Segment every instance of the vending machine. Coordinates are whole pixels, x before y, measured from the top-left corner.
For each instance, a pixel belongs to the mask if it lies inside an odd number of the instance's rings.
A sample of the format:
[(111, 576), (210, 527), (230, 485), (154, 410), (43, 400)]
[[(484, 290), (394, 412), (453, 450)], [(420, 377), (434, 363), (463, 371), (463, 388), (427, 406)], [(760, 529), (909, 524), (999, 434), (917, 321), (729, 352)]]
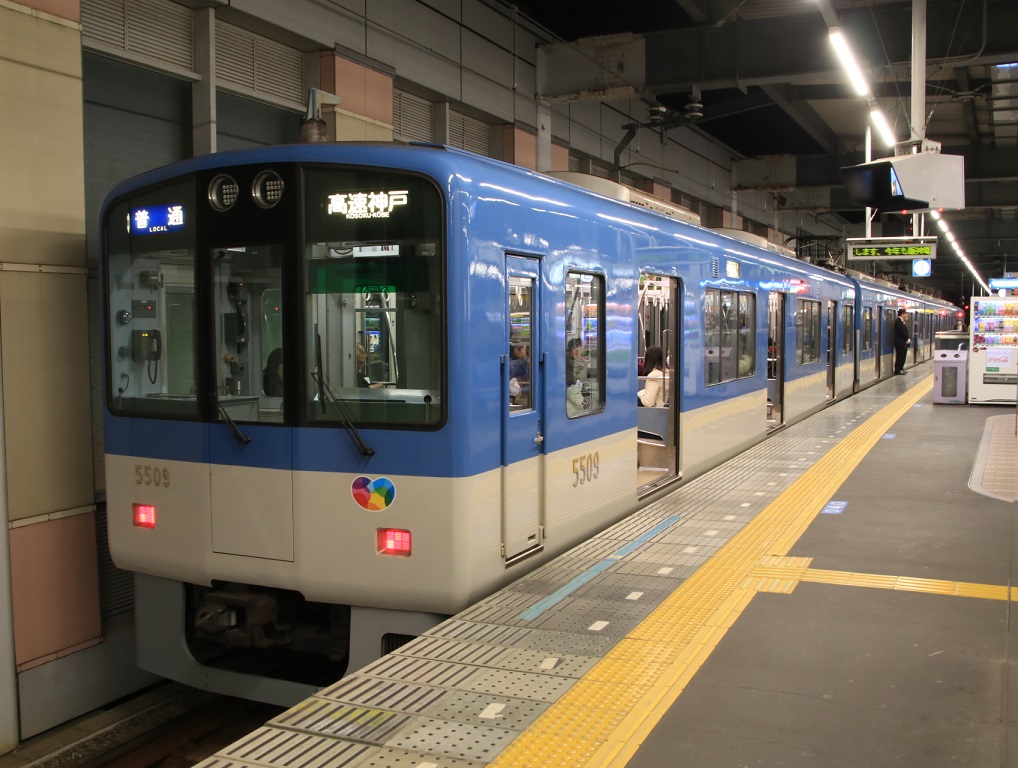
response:
[(968, 402), (973, 403), (1015, 403), (1018, 392), (1018, 296), (996, 297), (981, 296), (971, 298), (972, 315), (970, 326), (971, 341), (968, 362)]

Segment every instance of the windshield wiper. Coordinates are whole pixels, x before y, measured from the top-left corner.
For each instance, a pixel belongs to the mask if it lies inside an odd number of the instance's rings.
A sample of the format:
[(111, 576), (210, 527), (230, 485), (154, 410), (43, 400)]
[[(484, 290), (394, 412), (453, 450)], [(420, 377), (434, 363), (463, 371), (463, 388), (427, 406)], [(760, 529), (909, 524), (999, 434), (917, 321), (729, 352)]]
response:
[(358, 450), (364, 456), (375, 456), (375, 450), (367, 445), (353, 423), (346, 407), (342, 402), (332, 391), (325, 382), (319, 369), (312, 371), (312, 377), (317, 385), (320, 393), (325, 394), (321, 404), (324, 412), (326, 398), (334, 406), (339, 415), (341, 424), (347, 431)]
[(321, 339), (316, 323), (315, 330), (315, 360), (316, 366), (312, 373), (312, 377), (318, 388), (319, 399), (324, 415), (326, 398), (333, 403), (340, 417), (340, 421), (350, 436), (361, 455), (369, 457), (375, 455), (375, 451), (367, 445), (354, 425), (345, 406), (335, 395), (327, 385), (322, 374), (323, 366), (322, 362)]
[(252, 438), (243, 434), (235, 422), (214, 393), (210, 393), (209, 395), (218, 412), (235, 438), (244, 445), (250, 443)]

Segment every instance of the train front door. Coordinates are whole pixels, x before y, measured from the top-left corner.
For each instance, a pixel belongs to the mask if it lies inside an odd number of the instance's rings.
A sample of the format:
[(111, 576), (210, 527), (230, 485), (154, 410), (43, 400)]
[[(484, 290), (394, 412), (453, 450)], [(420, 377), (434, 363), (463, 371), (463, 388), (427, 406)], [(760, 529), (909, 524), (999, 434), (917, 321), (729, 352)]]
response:
[(506, 342), (502, 368), (503, 403), (501, 477), (503, 554), (507, 563), (541, 550), (542, 500), (544, 496), (544, 451), (543, 447), (544, 403), (539, 294), (541, 261), (535, 258), (506, 255)]
[(213, 552), (272, 560), (293, 561), (294, 551), (291, 443), (277, 431), (291, 432), (283, 423), (283, 397), (269, 385), (269, 374), (278, 375), (265, 367), (270, 358), (282, 365), (281, 298), (283, 245), (238, 245), (213, 249), (212, 323), (214, 331), (213, 374), (215, 421), (209, 424), (209, 453), (211, 492), (211, 534)]

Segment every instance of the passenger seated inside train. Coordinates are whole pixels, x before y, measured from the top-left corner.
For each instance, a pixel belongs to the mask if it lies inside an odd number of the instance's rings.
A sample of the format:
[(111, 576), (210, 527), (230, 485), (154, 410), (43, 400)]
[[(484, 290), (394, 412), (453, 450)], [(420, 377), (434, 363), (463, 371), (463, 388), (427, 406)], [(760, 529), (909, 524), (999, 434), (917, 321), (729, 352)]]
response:
[(566, 395), (567, 415), (574, 416), (590, 410), (590, 391), (588, 377), (588, 364), (583, 354), (584, 350), (582, 338), (576, 337), (568, 340), (566, 346), (566, 361), (565, 365), (566, 377)]
[(511, 344), (510, 355), (510, 398), (513, 405), (529, 407), (529, 384), (530, 380), (529, 361), (529, 344), (517, 341)]
[(369, 376), (371, 369), (368, 363), (368, 354), (362, 344), (356, 343), (357, 365), (357, 372), (356, 381), (358, 387), (367, 388), (382, 388), (386, 385), (380, 382), (373, 382)]
[(266, 396), (273, 397), (283, 397), (283, 352), (282, 348), (275, 348), (269, 354), (263, 374), (263, 391)]
[(643, 373), (645, 380), (645, 387), (637, 392), (638, 405), (646, 407), (664, 407), (666, 402), (666, 396), (665, 377), (663, 369), (663, 350), (657, 346), (648, 347), (645, 353)]

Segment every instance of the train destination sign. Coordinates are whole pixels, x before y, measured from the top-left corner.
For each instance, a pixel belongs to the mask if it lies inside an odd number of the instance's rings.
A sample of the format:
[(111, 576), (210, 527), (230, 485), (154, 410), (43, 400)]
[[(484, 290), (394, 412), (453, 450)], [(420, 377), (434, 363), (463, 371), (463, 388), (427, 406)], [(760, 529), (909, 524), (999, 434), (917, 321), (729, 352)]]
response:
[(857, 260), (936, 259), (937, 237), (891, 237), (889, 238), (848, 238), (846, 241), (848, 249), (848, 258)]
[(395, 207), (408, 204), (408, 190), (337, 193), (328, 195), (327, 213), (331, 215), (338, 215), (348, 219), (389, 218)]
[(185, 223), (184, 212), (184, 206), (179, 204), (171, 204), (169, 205), (156, 205), (132, 209), (128, 219), (128, 230), (130, 234), (135, 235), (175, 232), (183, 229)]

